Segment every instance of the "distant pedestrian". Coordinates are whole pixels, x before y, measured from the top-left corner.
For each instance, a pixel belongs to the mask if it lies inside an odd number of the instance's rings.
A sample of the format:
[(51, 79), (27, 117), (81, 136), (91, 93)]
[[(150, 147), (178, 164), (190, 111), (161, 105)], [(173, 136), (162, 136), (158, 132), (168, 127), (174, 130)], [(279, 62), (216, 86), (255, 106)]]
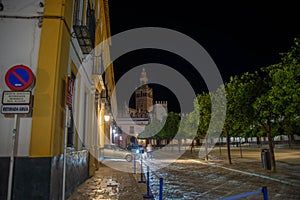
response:
[(146, 148), (147, 153), (147, 157), (150, 159), (153, 158), (152, 151), (153, 153), (153, 148), (151, 144), (149, 143)]

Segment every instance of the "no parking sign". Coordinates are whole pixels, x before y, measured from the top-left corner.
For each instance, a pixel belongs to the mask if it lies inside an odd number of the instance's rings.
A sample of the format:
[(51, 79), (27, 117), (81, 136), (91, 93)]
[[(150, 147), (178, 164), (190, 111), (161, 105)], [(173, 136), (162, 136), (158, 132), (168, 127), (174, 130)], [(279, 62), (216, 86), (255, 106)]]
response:
[(8, 87), (12, 90), (16, 91), (20, 91), (24, 90), (28, 88), (32, 85), (34, 80), (34, 76), (30, 68), (27, 67), (23, 65), (16, 65), (8, 70), (5, 77), (5, 81)]
[[(18, 117), (19, 114), (29, 114), (31, 111), (30, 102), (31, 96), (31, 92), (27, 91), (22, 91), (32, 86), (34, 81), (34, 75), (31, 70), (31, 69), (23, 65), (16, 65), (8, 70), (5, 76), (5, 81), (7, 85), (12, 91), (7, 92), (3, 91), (2, 102), (4, 105), (1, 106), (1, 113), (5, 115), (14, 114), (14, 126), (12, 131), (12, 135), (10, 163), (9, 178), (8, 189), (8, 193), (7, 197), (10, 199), (12, 188), (13, 173), (14, 163), (14, 156), (15, 142), (17, 137), (18, 127), (19, 126)], [(17, 105), (17, 103), (23, 103), (26, 105)]]

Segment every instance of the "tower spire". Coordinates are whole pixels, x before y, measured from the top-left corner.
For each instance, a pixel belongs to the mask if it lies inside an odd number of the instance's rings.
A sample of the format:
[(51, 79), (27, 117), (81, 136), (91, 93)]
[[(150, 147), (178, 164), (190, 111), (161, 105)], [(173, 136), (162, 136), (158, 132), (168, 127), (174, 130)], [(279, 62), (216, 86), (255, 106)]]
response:
[(140, 83), (144, 85), (147, 84), (148, 84), (148, 79), (147, 74), (145, 68), (143, 68), (141, 74), (140, 79)]

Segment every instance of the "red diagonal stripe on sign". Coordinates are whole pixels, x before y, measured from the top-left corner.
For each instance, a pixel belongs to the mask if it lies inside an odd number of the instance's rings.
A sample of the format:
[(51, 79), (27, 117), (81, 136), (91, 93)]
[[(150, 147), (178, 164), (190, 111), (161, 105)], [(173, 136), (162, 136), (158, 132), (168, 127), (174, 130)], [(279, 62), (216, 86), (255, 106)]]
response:
[(12, 74), (20, 81), (25, 85), (28, 83), (14, 71), (12, 71)]

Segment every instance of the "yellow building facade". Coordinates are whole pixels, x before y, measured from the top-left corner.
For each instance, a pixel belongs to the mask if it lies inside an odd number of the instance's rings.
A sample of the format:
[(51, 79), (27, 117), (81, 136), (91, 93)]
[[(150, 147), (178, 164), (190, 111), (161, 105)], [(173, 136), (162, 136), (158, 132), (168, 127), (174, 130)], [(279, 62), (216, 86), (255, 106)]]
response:
[[(77, 186), (94, 173), (98, 169), (99, 149), (104, 146), (106, 133), (108, 124), (104, 122), (104, 115), (110, 112), (107, 108), (108, 100), (115, 85), (113, 67), (106, 67), (110, 61), (109, 50), (110, 40), (104, 43), (100, 49), (95, 47), (110, 37), (110, 26), (108, 4), (108, 0), (48, 0), (42, 1), (26, 0), (21, 2), (14, 0), (1, 1), (3, 9), (0, 13), (0, 29), (8, 31), (1, 36), (1, 41), (4, 45), (0, 47), (1, 53), (0, 63), (2, 76), (13, 66), (17, 64), (22, 64), (30, 68), (35, 76), (35, 85), (25, 90), (31, 92), (31, 111), (27, 116), (18, 116), (16, 142), (14, 156), (14, 166), (12, 186), (5, 184), (0, 188), (0, 197), (4, 198), (12, 191), (11, 196), (15, 199), (61, 199), (64, 192), (66, 197), (72, 193)], [(1, 114), (0, 121), (1, 131), (7, 135), (1, 137), (0, 157), (1, 163), (0, 167), (7, 175), (1, 177), (1, 183), (8, 183), (11, 149), (11, 138), (14, 118), (9, 114)], [(1, 92), (10, 90), (3, 82), (1, 76)], [(66, 154), (66, 175), (63, 174), (65, 150)], [(102, 76), (105, 70), (105, 78)], [(15, 37), (19, 39), (14, 42)], [(9, 35), (13, 31), (17, 32)]]

